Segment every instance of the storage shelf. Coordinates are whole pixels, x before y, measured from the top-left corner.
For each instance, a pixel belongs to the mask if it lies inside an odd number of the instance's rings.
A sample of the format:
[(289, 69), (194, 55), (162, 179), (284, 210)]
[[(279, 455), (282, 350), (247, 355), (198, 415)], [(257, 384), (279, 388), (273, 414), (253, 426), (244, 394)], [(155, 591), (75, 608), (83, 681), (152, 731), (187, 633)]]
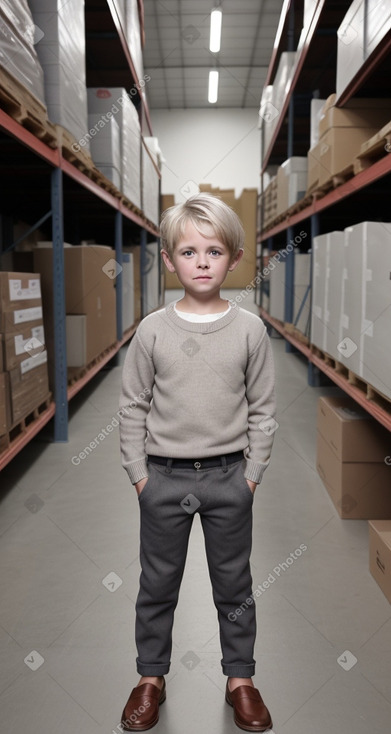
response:
[[(65, 356), (64, 269), (61, 252), (64, 241), (77, 242), (87, 237), (112, 244), (115, 259), (122, 264), (122, 246), (128, 244), (140, 246), (140, 294), (141, 318), (145, 315), (146, 301), (146, 249), (149, 238), (159, 238), (159, 228), (145, 216), (142, 211), (104, 179), (85, 156), (84, 160), (69, 159), (66, 147), (49, 147), (57, 145), (55, 126), (47, 120), (31, 121), (24, 116), (20, 123), (0, 108), (0, 143), (2, 151), (0, 170), (7, 182), (3, 195), (3, 211), (9, 218), (26, 222), (32, 229), (40, 225), (45, 236), (53, 240), (53, 270), (55, 349), (55, 380), (53, 400), (48, 404), (44, 403), (8, 432), (11, 443), (8, 449), (0, 454), (0, 470), (15, 457), (30, 440), (53, 418), (54, 422), (54, 440), (67, 441), (68, 419), (67, 404), (117, 353), (122, 346), (133, 336), (139, 322), (122, 332), (122, 286), (120, 277), (117, 283), (117, 341), (89, 366), (76, 373), (76, 378), (68, 379)], [(114, 0), (86, 0), (86, 45), (88, 44), (87, 86), (116, 86), (139, 89), (132, 97), (141, 114), (141, 130), (144, 119), (148, 127), (148, 134), (152, 134), (148, 105), (132, 57)], [(163, 298), (160, 278), (159, 283), (159, 309)], [(35, 125), (36, 135), (27, 128), (31, 123)], [(104, 52), (108, 46), (115, 52), (108, 55)], [(70, 232), (69, 239), (64, 236), (64, 228)], [(42, 134), (48, 145), (36, 136)], [(88, 84), (88, 76), (97, 83)], [(51, 230), (45, 223), (51, 218)], [(21, 434), (12, 440), (18, 430)]]
[(366, 397), (360, 389), (350, 383), (346, 377), (339, 373), (330, 365), (326, 365), (324, 361), (311, 351), (309, 347), (302, 343), (286, 330), (283, 324), (269, 315), (262, 307), (259, 307), (260, 317), (267, 322), (298, 350), (312, 363), (328, 377), (346, 393), (350, 396), (373, 417), (387, 429), (391, 431), (391, 402), (390, 405), (390, 411), (387, 411)]
[(342, 107), (351, 97), (355, 95), (370, 78), (377, 66), (390, 54), (391, 48), (391, 31), (386, 35), (371, 55), (366, 60), (358, 72), (348, 85), (341, 96), (337, 99), (337, 107)]
[(258, 242), (262, 242), (273, 236), (282, 232), (291, 227), (328, 208), (372, 184), (391, 172), (391, 156), (389, 153), (366, 169), (360, 172), (348, 180), (319, 199), (314, 199), (312, 204), (298, 212), (288, 217), (281, 222), (268, 230), (264, 230), (258, 237)]
[(5, 451), (0, 454), (0, 471), (34, 438), (51, 419), (55, 413), (55, 403), (52, 401), (49, 405), (48, 409), (43, 412), (38, 418), (30, 423), (26, 428), (24, 432), (13, 441), (11, 446)]
[[(318, 25), (322, 13), (327, 0), (319, 0), (317, 6), (315, 7), (314, 14), (308, 26), (306, 35), (301, 47), (300, 54), (296, 60), (295, 66), (292, 75), (291, 83), (286, 92), (283, 105), (278, 117), (278, 121), (271, 140), (268, 149), (265, 153), (261, 173), (264, 173), (268, 165), (273, 148), (282, 128), (285, 117), (287, 113), (291, 98), (297, 84)], [(276, 55), (272, 60), (269, 69), (265, 86), (270, 82), (272, 74), (276, 61)], [(283, 8), (283, 12), (289, 13), (289, 9), (290, 3), (286, 3)], [(279, 34), (282, 35), (282, 28)], [(279, 45), (281, 38), (278, 38)], [(280, 25), (277, 32), (277, 34), (280, 29)]]
[(90, 178), (79, 169), (63, 157), (61, 150), (57, 148), (53, 149), (44, 143), (6, 113), (0, 109), (0, 129), (11, 136), (16, 140), (48, 163), (54, 167), (58, 167), (65, 173), (97, 197), (106, 202), (109, 206), (118, 211), (139, 226), (146, 229), (155, 236), (159, 236), (159, 230), (148, 221), (122, 203), (121, 198), (116, 197)]
[[(118, 16), (116, 4), (111, 0), (106, 0), (115, 26), (117, 31), (119, 40), (121, 44), (124, 53), (134, 80), (139, 84), (139, 81), (132, 57), (130, 51), (123, 29), (121, 25), (119, 16)], [(153, 135), (149, 110), (145, 95), (141, 94), (140, 96), (144, 114), (150, 135)]]
[[(48, 409), (43, 412), (37, 419), (32, 421), (21, 435), (13, 441), (11, 446), (5, 451), (0, 454), (0, 471), (34, 438), (51, 419), (55, 414), (55, 402), (52, 400), (49, 405)], [(85, 374), (67, 388), (68, 402), (111, 360), (126, 342), (132, 337), (135, 332), (139, 322), (137, 322), (125, 332), (123, 338), (110, 348), (96, 365), (86, 370)]]

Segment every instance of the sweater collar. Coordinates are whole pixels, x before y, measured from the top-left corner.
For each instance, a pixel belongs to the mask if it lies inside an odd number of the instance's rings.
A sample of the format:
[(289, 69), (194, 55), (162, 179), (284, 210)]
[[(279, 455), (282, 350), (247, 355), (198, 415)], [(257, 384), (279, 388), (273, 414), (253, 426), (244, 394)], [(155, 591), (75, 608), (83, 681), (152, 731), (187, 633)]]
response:
[(235, 319), (239, 312), (239, 307), (237, 303), (231, 299), (227, 299), (231, 307), (225, 315), (218, 319), (210, 322), (202, 323), (194, 323), (181, 318), (175, 311), (174, 306), (174, 302), (170, 302), (161, 315), (166, 317), (177, 326), (186, 331), (201, 333), (208, 333), (213, 332), (225, 327)]

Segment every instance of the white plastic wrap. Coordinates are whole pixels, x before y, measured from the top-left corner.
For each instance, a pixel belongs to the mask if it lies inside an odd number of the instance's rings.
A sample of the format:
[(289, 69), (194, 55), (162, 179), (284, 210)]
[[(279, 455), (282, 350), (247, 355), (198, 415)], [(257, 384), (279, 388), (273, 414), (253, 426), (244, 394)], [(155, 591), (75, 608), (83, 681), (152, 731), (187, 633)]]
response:
[(143, 145), (142, 148), (142, 210), (146, 217), (157, 226), (159, 225), (159, 177), (152, 159), (150, 155)]
[(138, 8), (138, 0), (127, 0), (126, 5), (126, 37), (138, 80), (143, 80), (144, 74), (143, 59), (141, 39), (140, 24)]
[(162, 152), (160, 148), (159, 142), (157, 137), (148, 137), (144, 136), (144, 141), (153, 157), (156, 164), (161, 172), (162, 166), (165, 161)]
[(2, 0), (0, 7), (0, 65), (27, 88), (31, 94), (45, 106), (44, 77), (37, 53), (38, 44), (42, 42), (42, 29), (35, 27), (31, 13), (26, 0)]
[(115, 118), (112, 116), (107, 120), (102, 120), (102, 116), (98, 113), (93, 113), (88, 115), (88, 120), (90, 140), (90, 150), (92, 159), (99, 170), (120, 189), (121, 187), (121, 155), (120, 130)]
[(120, 129), (121, 163), (121, 190), (137, 207), (141, 209), (141, 190), (140, 155), (141, 135), (138, 114), (136, 109), (124, 88), (88, 88), (88, 114), (99, 114), (103, 120), (109, 115), (113, 116)]
[[(84, 0), (69, 0), (65, 3), (61, 0), (29, 0), (35, 24), (45, 33), (37, 48), (37, 52), (44, 71), (45, 83), (45, 95), (49, 118), (67, 129), (77, 140), (84, 139), (88, 131), (85, 61), (85, 39)], [(84, 141), (83, 148), (89, 149), (88, 139)]]

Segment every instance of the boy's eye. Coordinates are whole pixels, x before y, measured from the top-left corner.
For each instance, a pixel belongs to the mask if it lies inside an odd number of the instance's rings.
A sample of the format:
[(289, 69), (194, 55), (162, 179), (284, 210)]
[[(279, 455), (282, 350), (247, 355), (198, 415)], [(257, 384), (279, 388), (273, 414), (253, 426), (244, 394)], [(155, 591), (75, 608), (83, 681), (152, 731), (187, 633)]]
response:
[[(215, 254), (219, 255), (223, 254), (218, 250), (213, 250), (212, 249), (211, 254)], [(191, 250), (186, 250), (188, 251), (183, 251), (183, 255), (193, 254), (193, 251)]]

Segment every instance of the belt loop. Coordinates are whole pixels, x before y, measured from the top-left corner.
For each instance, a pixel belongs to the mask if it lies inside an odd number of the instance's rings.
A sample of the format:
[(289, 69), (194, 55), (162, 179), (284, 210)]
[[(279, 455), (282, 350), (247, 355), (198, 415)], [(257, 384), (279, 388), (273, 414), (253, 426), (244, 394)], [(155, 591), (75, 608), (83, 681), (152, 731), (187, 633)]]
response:
[(166, 473), (171, 473), (172, 471), (172, 464), (173, 460), (172, 458), (168, 458), (165, 470)]
[(227, 464), (226, 457), (224, 456), (220, 456), (223, 469), (222, 467), (223, 472), (227, 472)]

